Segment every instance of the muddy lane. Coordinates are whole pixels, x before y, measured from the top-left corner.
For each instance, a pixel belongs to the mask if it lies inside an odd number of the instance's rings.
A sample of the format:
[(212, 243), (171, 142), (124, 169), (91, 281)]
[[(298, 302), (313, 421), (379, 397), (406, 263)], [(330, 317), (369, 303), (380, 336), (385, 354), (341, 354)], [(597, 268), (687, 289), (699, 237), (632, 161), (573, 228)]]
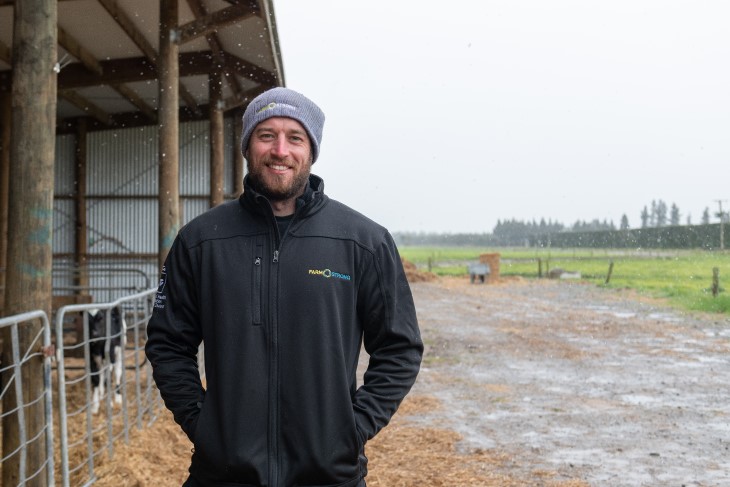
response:
[(412, 395), (437, 399), (440, 406), (408, 418), (421, 426), (449, 428), (463, 436), (457, 447), (462, 453), (487, 452), (509, 456), (510, 461), (494, 467), (536, 486), (548, 471), (551, 483), (577, 478), (591, 486), (730, 486), (730, 375), (728, 368), (730, 345), (730, 320), (726, 317), (683, 313), (625, 291), (607, 290), (592, 285), (561, 281), (507, 281), (497, 284), (471, 284), (464, 278), (412, 284), (426, 349), (423, 368)]

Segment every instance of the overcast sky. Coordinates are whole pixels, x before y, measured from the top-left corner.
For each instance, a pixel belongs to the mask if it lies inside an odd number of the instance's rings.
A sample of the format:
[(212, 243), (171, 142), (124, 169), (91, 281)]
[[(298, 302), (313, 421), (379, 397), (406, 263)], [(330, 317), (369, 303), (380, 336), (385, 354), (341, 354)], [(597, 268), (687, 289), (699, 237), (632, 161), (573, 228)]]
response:
[(640, 226), (640, 211), (654, 199), (677, 204), (685, 224), (688, 214), (698, 224), (705, 207), (717, 212), (717, 199), (730, 200), (730, 4), (727, 0), (450, 0), (373, 0), (366, 2), (335, 0), (274, 0), (287, 86), (307, 95), (326, 112), (321, 156), (312, 171), (324, 178), (326, 192), (393, 231), (491, 232), (498, 219), (556, 220), (570, 226), (577, 220), (608, 219), (618, 225), (624, 213), (632, 227)]

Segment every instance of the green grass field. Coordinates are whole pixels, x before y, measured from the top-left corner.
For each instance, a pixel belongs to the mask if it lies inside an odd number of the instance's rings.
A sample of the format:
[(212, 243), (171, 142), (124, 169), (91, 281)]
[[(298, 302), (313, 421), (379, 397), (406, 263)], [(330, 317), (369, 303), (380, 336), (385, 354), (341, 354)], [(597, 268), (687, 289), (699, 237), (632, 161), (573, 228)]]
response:
[[(580, 272), (582, 280), (610, 288), (630, 288), (649, 296), (667, 299), (671, 305), (683, 309), (730, 314), (730, 290), (730, 284), (730, 251), (670, 250), (557, 249), (450, 247), (406, 247), (399, 247), (402, 256), (415, 264), (422, 270), (429, 270), (439, 275), (467, 275), (466, 264), (478, 262), (480, 254), (497, 252), (501, 254), (500, 274), (504, 276), (521, 276), (527, 278), (537, 278), (540, 270), (545, 277), (550, 269), (560, 268), (567, 271)], [(720, 291), (715, 298), (712, 294), (713, 268), (718, 268)], [(611, 262), (613, 262), (613, 270), (608, 284), (606, 280)]]

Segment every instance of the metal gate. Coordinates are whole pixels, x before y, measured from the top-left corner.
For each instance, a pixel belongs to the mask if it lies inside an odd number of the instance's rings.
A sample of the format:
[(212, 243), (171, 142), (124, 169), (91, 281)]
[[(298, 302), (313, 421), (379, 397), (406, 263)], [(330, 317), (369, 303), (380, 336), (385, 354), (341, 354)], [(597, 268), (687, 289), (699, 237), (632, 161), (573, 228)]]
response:
[[(8, 402), (14, 393), (14, 406), (2, 411), (1, 420), (16, 414), (19, 433), (18, 447), (0, 458), (0, 464), (4, 469), (10, 460), (20, 465), (18, 487), (39, 476), (45, 475), (49, 486), (55, 485), (55, 478), (60, 477), (60, 486), (89, 486), (97, 480), (93, 470), (103, 456), (112, 460), (115, 443), (121, 440), (128, 443), (130, 428), (142, 429), (153, 423), (164, 406), (152, 379), (151, 368), (145, 358), (146, 325), (151, 315), (156, 287), (106, 303), (76, 304), (60, 307), (55, 316), (55, 335), (45, 312), (39, 310), (0, 319), (0, 330), (10, 342), (2, 344), (13, 352), (10, 364), (0, 364), (0, 371), (4, 380), (0, 390), (0, 400)], [(99, 399), (102, 406), (97, 414), (92, 413), (92, 375), (111, 383), (113, 366), (107, 352), (98, 372), (90, 372), (90, 346), (94, 340), (105, 340), (105, 352), (109, 351), (109, 339), (115, 335), (111, 333), (110, 318), (113, 309), (120, 311), (126, 325), (117, 337), (123, 339), (124, 346), (121, 355), (122, 372), (119, 390), (120, 404), (115, 404), (113, 388), (109, 386)], [(39, 397), (25, 398), (22, 369), (40, 357), (43, 365), (43, 391)], [(44, 411), (43, 427), (39, 433), (26, 432), (26, 415), (29, 405), (42, 404)], [(89, 310), (97, 310), (105, 315), (107, 333), (101, 338), (92, 338), (89, 333)], [(34, 472), (26, 472), (28, 452), (33, 444), (45, 443), (45, 460)], [(42, 326), (30, 345), (21, 350), (20, 330), (25, 326), (36, 326), (39, 319)], [(57, 389), (57, 417), (54, 422), (52, 392)], [(54, 456), (54, 436), (59, 445)]]
[[(45, 311), (37, 310), (0, 319), (0, 329), (5, 340), (9, 339), (10, 343), (3, 343), (3, 347), (11, 350), (11, 364), (0, 364), (0, 373), (3, 379), (0, 397), (1, 403), (11, 402), (9, 410), (3, 410), (0, 416), (4, 425), (11, 416), (15, 416), (18, 432), (18, 445), (14, 451), (4, 452), (0, 462), (4, 467), (9, 460), (18, 461), (19, 468), (17, 485), (22, 486), (28, 481), (43, 475), (47, 476), (48, 485), (54, 485), (53, 431), (52, 422), (52, 405), (51, 366), (52, 356), (50, 324)], [(24, 380), (22, 370), (33, 365), (42, 357), (43, 389), (40, 396), (24, 398)], [(27, 472), (27, 454), (32, 444), (45, 440), (46, 459), (34, 472)], [(26, 413), (32, 405), (42, 405), (45, 419), (39, 432), (28, 432), (26, 426)], [(21, 330), (28, 329), (31, 334), (39, 319), (42, 326), (31, 338), (30, 343), (25, 349), (21, 349), (20, 338)]]

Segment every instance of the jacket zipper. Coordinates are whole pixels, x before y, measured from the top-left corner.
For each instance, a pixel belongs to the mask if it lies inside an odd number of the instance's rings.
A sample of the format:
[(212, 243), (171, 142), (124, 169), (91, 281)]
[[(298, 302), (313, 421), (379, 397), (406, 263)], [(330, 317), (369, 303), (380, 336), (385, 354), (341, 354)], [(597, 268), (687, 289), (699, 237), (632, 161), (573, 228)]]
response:
[[(262, 325), (261, 312), (262, 282), (262, 261), (261, 257), (257, 255), (254, 260), (254, 276), (253, 299), (253, 325)], [(256, 253), (260, 255), (260, 250)]]
[[(278, 297), (276, 293), (278, 276), (278, 270), (273, 267), (269, 275), (270, 279), (268, 291), (269, 319), (271, 336), (270, 345), (269, 378), (270, 376), (269, 389), (270, 418), (269, 425), (269, 480), (272, 487), (279, 485), (279, 408), (278, 395), (279, 387), (278, 334)], [(270, 220), (273, 226), (274, 238), (273, 265), (277, 264), (279, 259), (279, 250), (281, 241), (275, 216), (272, 210)]]
[[(270, 379), (269, 388), (269, 402), (270, 406), (269, 427), (269, 486), (279, 486), (279, 405), (278, 401), (279, 395), (279, 389), (278, 370), (279, 366), (278, 355), (278, 296), (275, 291), (278, 287), (278, 269), (273, 269), (270, 273), (269, 294), (269, 319), (271, 336), (270, 347), (269, 374)], [(278, 265), (281, 245), (283, 239), (279, 232), (277, 222), (269, 203), (269, 220), (273, 228), (274, 244), (272, 263)], [(292, 222), (296, 219), (299, 212), (299, 207), (295, 212)]]

